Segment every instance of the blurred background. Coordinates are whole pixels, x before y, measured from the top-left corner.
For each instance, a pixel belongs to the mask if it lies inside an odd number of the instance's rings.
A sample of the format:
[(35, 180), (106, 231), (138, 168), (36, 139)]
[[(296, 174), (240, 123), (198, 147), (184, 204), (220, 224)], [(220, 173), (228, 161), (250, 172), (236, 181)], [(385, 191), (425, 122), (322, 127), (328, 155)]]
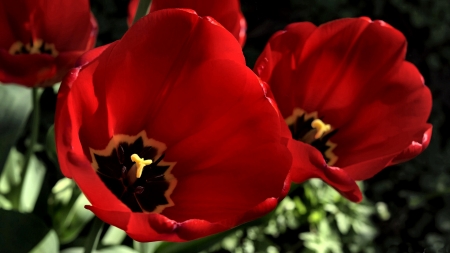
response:
[[(433, 137), (427, 150), (415, 159), (402, 165), (389, 167), (371, 179), (359, 184), (364, 189), (365, 199), (361, 204), (350, 203), (331, 188), (317, 180), (312, 180), (299, 186), (268, 216), (221, 234), (183, 244), (159, 243), (135, 243), (120, 230), (106, 226), (100, 238), (100, 252), (221, 252), (251, 253), (255, 252), (345, 253), (373, 252), (406, 253), (450, 252), (450, 162), (445, 158), (450, 158), (450, 117), (445, 117), (450, 111), (450, 0), (283, 0), (271, 1), (241, 0), (241, 7), (248, 24), (247, 39), (244, 49), (247, 65), (251, 68), (271, 35), (292, 22), (308, 21), (318, 25), (338, 18), (363, 16), (383, 20), (402, 32), (406, 36), (408, 43), (407, 59), (418, 67), (433, 95), (433, 110), (429, 121), (434, 125)], [(13, 172), (20, 164), (26, 145), (26, 132), (20, 135), (16, 147), (9, 152), (0, 153), (0, 165), (5, 164), (0, 181), (0, 213), (2, 221), (0, 228), (15, 228), (10, 232), (1, 234), (0, 245), (14, 245), (8, 252), (75, 252), (81, 252), (91, 227), (93, 214), (83, 208), (87, 201), (74, 184), (59, 172), (54, 151), (52, 130), (57, 88), (46, 88), (40, 96), (41, 120), (39, 140), (42, 148), (30, 159), (36, 169), (25, 176), (25, 191), (33, 193), (24, 203), (9, 202), (14, 196), (15, 182), (19, 182), (18, 175)], [(91, 7), (100, 27), (97, 45), (104, 45), (122, 37), (128, 28), (126, 23), (128, 0), (91, 0)], [(19, 216), (2, 211), (16, 207), (31, 214)], [(24, 110), (31, 110), (31, 104), (21, 103)], [(3, 141), (12, 140), (14, 136), (3, 137)], [(26, 125), (26, 121), (17, 120), (19, 125)], [(42, 185), (40, 191), (31, 185)], [(34, 183), (28, 186), (27, 180)]]

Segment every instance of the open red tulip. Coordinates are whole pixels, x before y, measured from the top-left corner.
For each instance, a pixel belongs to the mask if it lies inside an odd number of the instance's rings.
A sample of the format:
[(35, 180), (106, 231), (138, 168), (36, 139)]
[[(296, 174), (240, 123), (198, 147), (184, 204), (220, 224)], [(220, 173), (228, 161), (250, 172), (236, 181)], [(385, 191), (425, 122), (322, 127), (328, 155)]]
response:
[(287, 193), (290, 183), (289, 173), (292, 162), (291, 154), (287, 147), (289, 132), (264, 83), (247, 67), (239, 44), (231, 34), (209, 17), (201, 18), (194, 11), (170, 9), (151, 13), (134, 24), (120, 41), (89, 51), (80, 58), (79, 67), (72, 69), (62, 83), (58, 97), (55, 126), (57, 150), (62, 173), (75, 180), (92, 205), (87, 207), (104, 221), (125, 230), (133, 239), (140, 241), (182, 241), (195, 239), (225, 230), (263, 215), (272, 210)]
[(63, 1), (47, 0), (0, 0), (0, 57), (0, 82), (7, 83), (16, 83), (31, 87), (36, 86), (49, 86), (60, 81), (83, 53), (94, 46), (97, 33), (97, 24), (91, 13), (88, 0), (67, 0)]
[[(201, 16), (210, 16), (216, 20), (230, 32), (231, 32), (243, 47), (245, 42), (247, 25), (240, 9), (240, 0), (164, 0), (152, 0), (150, 8), (150, 12), (152, 12), (164, 9), (175, 8), (181, 8), (192, 9), (197, 12)], [(128, 25), (131, 26), (138, 7), (139, 0), (131, 0), (129, 5), (128, 16)]]
[[(383, 21), (372, 21), (367, 18), (350, 18), (333, 21), (318, 27), (308, 22), (294, 23), (274, 35), (257, 61), (254, 70), (261, 78), (269, 84), (282, 114), (292, 133), (293, 138), (297, 140), (289, 145), (293, 153), (294, 164), (300, 159), (304, 159), (303, 152), (297, 150), (300, 142), (307, 143), (316, 148), (316, 156), (322, 156), (327, 162), (329, 168), (346, 174), (354, 180), (363, 180), (371, 177), (387, 166), (413, 158), (424, 150), (430, 142), (432, 126), (426, 123), (430, 113), (432, 103), (430, 91), (424, 84), (422, 76), (412, 63), (405, 61), (406, 41), (401, 33)], [(317, 163), (320, 169), (293, 170), (292, 177), (294, 181), (301, 181), (312, 173), (320, 174), (322, 163)], [(348, 190), (335, 185), (337, 189), (344, 193)]]

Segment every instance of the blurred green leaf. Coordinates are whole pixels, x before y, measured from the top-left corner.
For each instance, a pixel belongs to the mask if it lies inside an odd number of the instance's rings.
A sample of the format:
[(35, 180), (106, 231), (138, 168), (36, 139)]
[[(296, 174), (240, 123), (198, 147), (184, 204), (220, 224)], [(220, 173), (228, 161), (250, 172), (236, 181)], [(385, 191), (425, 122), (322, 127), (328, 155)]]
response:
[(61, 178), (52, 189), (52, 194), (48, 201), (51, 215), (55, 229), (62, 244), (68, 243), (74, 240), (85, 226), (94, 216), (94, 214), (84, 208), (85, 205), (89, 205), (89, 202), (72, 180), (67, 178)]
[(0, 195), (0, 209), (10, 210), (12, 209), (12, 205), (11, 201), (10, 201), (2, 195)]
[(12, 148), (7, 159), (5, 166), (0, 178), (0, 193), (4, 195), (9, 193), (13, 187), (19, 184), (20, 182), (20, 173), (22, 169), (21, 163), (22, 162), (23, 155), (14, 148)]
[(23, 212), (30, 212), (33, 210), (40, 192), (46, 171), (46, 169), (42, 162), (33, 155), (30, 158), (22, 186), (22, 191), (19, 191), (18, 187), (21, 180), (20, 175), (24, 161), (24, 156), (14, 148), (12, 148), (9, 155), (3, 172), (0, 178), (0, 194), (9, 201), (9, 205), (4, 202), (3, 203), (6, 208), (16, 209)]
[[(101, 240), (102, 245), (118, 245), (122, 243), (126, 236), (126, 233), (122, 230), (116, 227), (111, 225), (108, 229), (104, 236), (103, 235), (102, 242)], [(141, 253), (143, 252), (141, 251), (140, 251)]]
[(339, 231), (343, 234), (347, 234), (349, 230), (351, 225), (351, 221), (345, 214), (341, 213), (337, 213), (335, 217), (336, 219), (337, 224)]
[(294, 198), (294, 202), (296, 206), (297, 210), (301, 216), (302, 215), (303, 215), (307, 213), (307, 210), (305, 206), (301, 200), (298, 196), (295, 196)]
[(40, 192), (46, 171), (45, 166), (39, 161), (35, 155), (32, 155), (25, 174), (20, 198), (19, 211), (25, 212), (29, 212), (33, 211), (35, 204)]
[(59, 251), (59, 241), (56, 233), (54, 230), (50, 230), (41, 242), (34, 248), (29, 252), (32, 253), (58, 253)]
[(59, 168), (59, 165), (56, 150), (55, 136), (54, 129), (54, 125), (52, 125), (48, 130), (46, 137), (45, 146), (45, 150), (47, 154), (47, 155), (54, 164), (55, 166)]
[(73, 241), (78, 235), (85, 226), (94, 216), (94, 214), (88, 210), (83, 207), (90, 204), (84, 195), (85, 194), (80, 194), (67, 214), (63, 218), (60, 222), (58, 232), (60, 239), (61, 243), (67, 243)]
[(0, 226), (0, 243), (2, 252), (26, 253), (33, 249), (48, 233), (50, 230), (43, 221), (33, 214), (16, 212), (18, 211), (0, 209), (0, 215), (1, 219)]
[(376, 203), (376, 210), (378, 215), (381, 220), (385, 221), (389, 219), (391, 215), (386, 204), (383, 202), (380, 202)]
[[(140, 253), (126, 246), (120, 245), (118, 246), (114, 246), (105, 248), (98, 250), (94, 250), (93, 253)], [(75, 248), (70, 248), (62, 250), (60, 253), (84, 253), (84, 248), (82, 247), (73, 247)]]
[(324, 217), (324, 212), (321, 210), (316, 210), (312, 212), (308, 217), (308, 222), (314, 224), (315, 224), (321, 221)]
[(156, 250), (152, 252), (159, 253), (196, 253), (209, 248), (215, 244), (222, 241), (226, 237), (230, 235), (235, 232), (236, 228), (224, 232), (203, 238), (187, 242), (179, 243), (171, 243), (165, 242), (160, 244)]
[(155, 242), (143, 243), (135, 241), (133, 241), (133, 248), (139, 252), (140, 253), (152, 253), (156, 252), (156, 249), (164, 242)]
[(0, 162), (0, 175), (2, 171), (11, 148), (16, 142), (23, 130), (27, 119), (32, 109), (31, 90), (22, 86), (14, 85), (0, 85)]

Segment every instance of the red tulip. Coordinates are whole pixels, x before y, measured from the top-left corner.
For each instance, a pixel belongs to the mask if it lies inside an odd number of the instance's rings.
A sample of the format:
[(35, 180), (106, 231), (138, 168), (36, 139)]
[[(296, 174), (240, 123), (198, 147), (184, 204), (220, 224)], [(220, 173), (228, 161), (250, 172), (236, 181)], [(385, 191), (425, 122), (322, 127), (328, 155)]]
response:
[[(346, 174), (354, 180), (363, 180), (371, 177), (387, 166), (411, 159), (423, 151), (429, 144), (432, 126), (426, 122), (431, 110), (431, 95), (421, 75), (414, 65), (404, 60), (406, 52), (406, 40), (400, 32), (382, 21), (372, 21), (366, 18), (336, 20), (318, 27), (306, 22), (292, 24), (272, 37), (257, 62), (254, 69), (261, 79), (269, 84), (283, 116), (288, 124), (294, 138), (302, 142), (308, 143), (316, 148), (316, 156), (323, 156), (329, 167)], [(292, 177), (294, 181), (300, 181), (323, 168), (319, 161), (317, 170), (293, 170)], [(294, 163), (299, 163), (298, 159), (304, 159), (302, 151), (296, 151), (299, 142), (292, 142), (290, 147), (293, 151)], [(347, 189), (336, 187), (343, 193)]]
[[(201, 16), (210, 16), (216, 20), (230, 32), (231, 32), (243, 47), (245, 42), (247, 25), (240, 9), (240, 4), (239, 0), (162, 0), (152, 0), (150, 8), (150, 13), (159, 10), (171, 8), (181, 8), (192, 9), (197, 12)], [(139, 0), (131, 0), (129, 5), (128, 16), (128, 25), (130, 26), (133, 20), (137, 10)]]
[(271, 211), (286, 194), (290, 183), (289, 174), (292, 158), (287, 146), (289, 132), (263, 82), (247, 67), (239, 44), (232, 35), (210, 18), (201, 18), (191, 11), (170, 9), (151, 13), (134, 24), (121, 40), (87, 52), (80, 60), (81, 67), (73, 68), (62, 83), (58, 97), (55, 127), (57, 148), (60, 166), (63, 174), (75, 180), (92, 205), (87, 207), (104, 221), (125, 230), (133, 239), (140, 241), (182, 241), (194, 239), (222, 231), (261, 216)]
[(31, 87), (36, 86), (48, 86), (60, 81), (73, 65), (79, 56), (94, 46), (97, 32), (97, 23), (90, 12), (89, 1), (85, 0), (70, 1), (40, 0), (19, 0), (15, 1), (5, 0), (0, 0), (0, 54), (0, 82), (9, 83), (16, 83)]

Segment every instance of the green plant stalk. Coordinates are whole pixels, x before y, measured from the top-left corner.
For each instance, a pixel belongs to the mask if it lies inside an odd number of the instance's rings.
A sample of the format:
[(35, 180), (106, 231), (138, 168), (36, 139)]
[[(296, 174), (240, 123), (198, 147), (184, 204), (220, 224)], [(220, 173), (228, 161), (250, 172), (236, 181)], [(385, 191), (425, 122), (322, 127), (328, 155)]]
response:
[(133, 24), (137, 22), (140, 18), (146, 15), (148, 10), (149, 10), (149, 5), (150, 7), (151, 0), (139, 0), (139, 4), (133, 21)]
[(85, 248), (84, 253), (90, 253), (94, 251), (97, 247), (99, 241), (100, 235), (102, 231), (104, 223), (98, 217), (94, 217), (94, 221), (92, 225), (91, 229), (86, 240), (84, 250)]
[(33, 109), (31, 117), (30, 134), (30, 141), (24, 157), (24, 161), (22, 169), (20, 172), (20, 182), (17, 188), (17, 194), (15, 199), (17, 200), (16, 206), (19, 208), (22, 191), (24, 180), (31, 158), (34, 153), (34, 148), (36, 144), (38, 139), (40, 119), (40, 108), (39, 101), (38, 88), (32, 88), (32, 97)]

